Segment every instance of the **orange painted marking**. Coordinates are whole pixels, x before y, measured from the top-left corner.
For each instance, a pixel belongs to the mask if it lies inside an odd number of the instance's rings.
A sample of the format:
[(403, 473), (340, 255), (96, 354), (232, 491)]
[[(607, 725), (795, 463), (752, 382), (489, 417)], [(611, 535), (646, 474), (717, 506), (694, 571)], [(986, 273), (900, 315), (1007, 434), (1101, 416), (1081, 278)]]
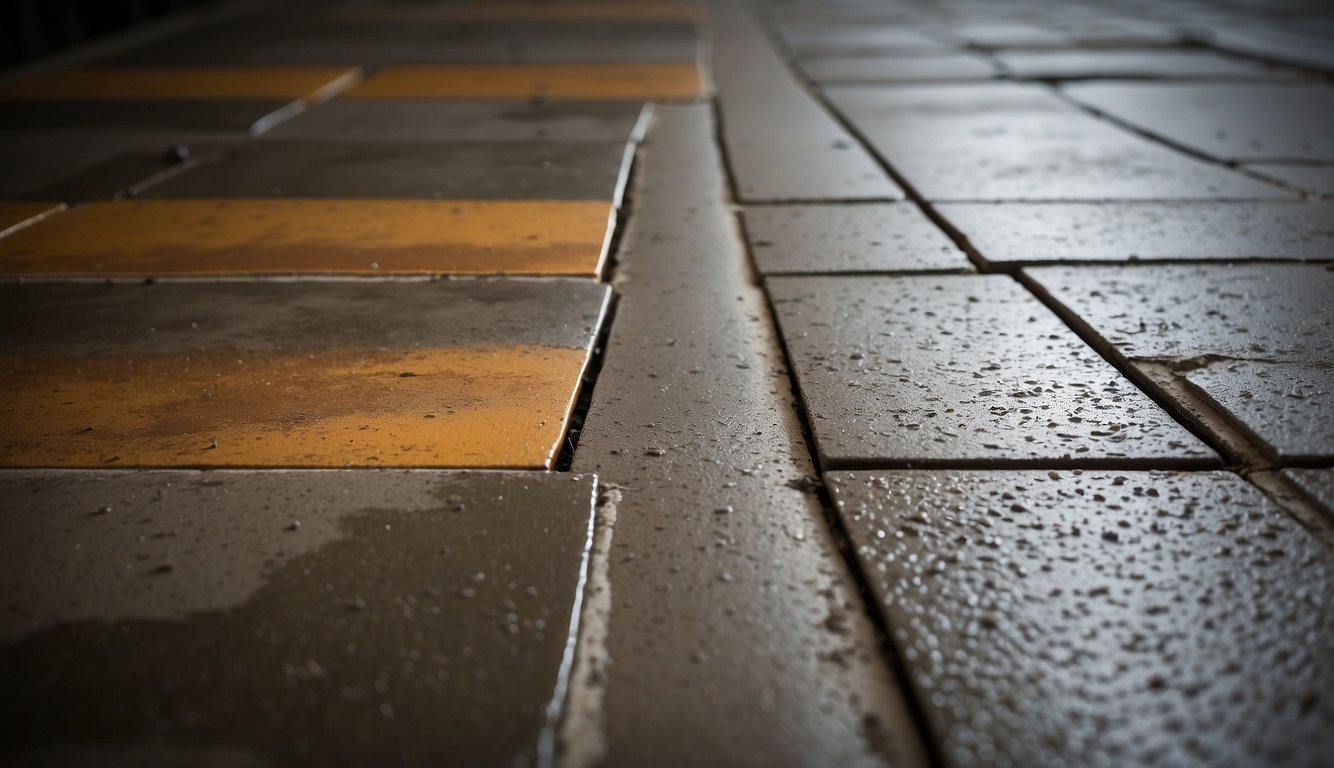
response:
[(65, 204), (61, 202), (43, 201), (10, 201), (0, 203), (0, 238), (27, 226), (31, 225), (65, 209)]
[(615, 220), (611, 202), (583, 201), (517, 201), (248, 199), (226, 200), (166, 200), (101, 202), (79, 207), (0, 239), (0, 276), (126, 276), (332, 273), (357, 274), (520, 274), (598, 276)]
[(676, 2), (591, 2), (579, 0), (568, 2), (531, 2), (498, 0), (498, 1), (451, 6), (375, 6), (335, 12), (332, 18), (348, 22), (381, 21), (404, 21), (470, 23), (619, 23), (696, 22), (701, 15), (693, 5)]
[(542, 98), (554, 100), (685, 100), (697, 98), (702, 90), (699, 72), (694, 62), (659, 63), (472, 65), (408, 65), (387, 67), (343, 94), (341, 98), (358, 99), (521, 99)]
[(345, 349), (296, 354), (215, 349), (185, 355), (119, 356), (14, 355), (0, 369), (0, 387), (5, 403), (0, 409), (0, 467), (350, 467), (550, 468), (559, 447), (587, 359), (586, 351), (528, 346), (508, 348), (455, 348), (400, 351)]
[(0, 85), (0, 102), (33, 101), (136, 101), (187, 100), (205, 101), (255, 99), (322, 101), (361, 81), (361, 68), (290, 66), (223, 66), (219, 67), (103, 67), (43, 72)]

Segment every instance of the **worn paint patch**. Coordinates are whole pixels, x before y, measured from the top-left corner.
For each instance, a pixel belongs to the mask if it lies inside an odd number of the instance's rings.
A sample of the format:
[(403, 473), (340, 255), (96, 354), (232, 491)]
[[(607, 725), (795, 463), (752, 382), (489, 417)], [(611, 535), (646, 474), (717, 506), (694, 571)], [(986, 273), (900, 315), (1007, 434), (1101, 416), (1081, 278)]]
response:
[(31, 225), (65, 209), (65, 203), (48, 201), (14, 202), (0, 202), (0, 238), (24, 227)]
[(699, 72), (695, 62), (659, 62), (653, 63), (578, 64), (511, 64), (407, 65), (386, 67), (361, 84), (343, 94), (342, 98), (381, 99), (485, 99), (686, 100), (698, 98), (702, 89)]
[(9, 355), (0, 379), (6, 405), (0, 417), (5, 442), (0, 447), (0, 467), (457, 467), (462, 468), (549, 467), (558, 448), (586, 360), (585, 350), (515, 346), (397, 350), (347, 348), (294, 353), (216, 347), (192, 353), (78, 356), (36, 352)]
[(443, 6), (388, 5), (358, 8), (333, 13), (329, 17), (343, 22), (387, 21), (474, 23), (507, 22), (530, 23), (639, 23), (697, 21), (700, 14), (692, 5), (672, 1), (657, 2), (650, 0), (632, 3), (583, 1), (553, 3), (518, 0)]
[(249, 99), (301, 99), (314, 102), (321, 101), (358, 82), (361, 77), (361, 68), (305, 66), (212, 66), (208, 67), (103, 67), (42, 72), (0, 85), (0, 102), (29, 101), (220, 100)]
[(183, 199), (103, 202), (78, 208), (63, 216), (0, 240), (0, 274), (12, 276), (293, 274), (298, 273), (405, 274), (527, 274), (598, 276), (615, 216), (610, 201), (252, 200)]

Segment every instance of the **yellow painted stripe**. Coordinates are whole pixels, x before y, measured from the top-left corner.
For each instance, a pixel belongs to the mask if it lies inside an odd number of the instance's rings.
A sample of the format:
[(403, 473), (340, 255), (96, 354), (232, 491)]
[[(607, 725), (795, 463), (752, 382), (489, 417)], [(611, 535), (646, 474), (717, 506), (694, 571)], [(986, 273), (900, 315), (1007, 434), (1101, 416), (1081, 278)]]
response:
[(47, 201), (28, 201), (14, 202), (0, 202), (0, 238), (27, 226), (31, 225), (65, 209), (65, 204), (61, 202)]
[(701, 87), (698, 68), (693, 62), (653, 63), (475, 65), (408, 65), (387, 67), (343, 94), (341, 98), (364, 99), (519, 99), (542, 98), (554, 100), (671, 100), (694, 99), (700, 95)]
[(360, 81), (361, 68), (292, 66), (221, 66), (217, 67), (101, 67), (44, 72), (0, 84), (0, 102), (33, 101), (122, 101), (197, 100), (201, 101), (255, 99), (322, 101)]
[(217, 349), (183, 355), (11, 356), (0, 371), (1, 467), (372, 467), (549, 468), (559, 448), (586, 361), (585, 351), (527, 346), (508, 348), (457, 348), (399, 351), (342, 349), (299, 354)]
[(578, 0), (570, 2), (530, 2), (497, 0), (499, 1), (452, 6), (372, 6), (334, 12), (331, 16), (340, 21), (350, 22), (401, 21), (467, 23), (621, 23), (696, 22), (700, 15), (695, 6), (678, 2), (590, 2)]
[(324, 200), (308, 199), (166, 200), (101, 202), (79, 207), (0, 239), (0, 276), (126, 276), (333, 273), (360, 274), (517, 274), (598, 276), (615, 219), (610, 201)]

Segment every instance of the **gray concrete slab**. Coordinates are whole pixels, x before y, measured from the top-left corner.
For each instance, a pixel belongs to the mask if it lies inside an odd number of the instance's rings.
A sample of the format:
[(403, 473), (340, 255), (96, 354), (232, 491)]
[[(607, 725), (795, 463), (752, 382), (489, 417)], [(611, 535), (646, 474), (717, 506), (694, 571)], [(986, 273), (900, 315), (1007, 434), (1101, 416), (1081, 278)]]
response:
[(300, 105), (291, 100), (179, 101), (20, 102), (0, 104), (0, 130), (59, 130), (84, 128), (200, 132), (237, 132), (243, 135), (258, 133), (296, 111)]
[(925, 53), (929, 52), (942, 53), (950, 51), (951, 47), (919, 31), (899, 25), (852, 23), (809, 22), (784, 24), (779, 27), (779, 36), (788, 47), (801, 56), (816, 55), (861, 55), (872, 52)]
[(619, 201), (626, 174), (622, 172), (626, 157), (624, 143), (534, 143), (462, 142), (449, 143), (274, 140), (224, 145), (199, 145), (191, 148), (201, 162), (189, 171), (135, 191), (136, 196), (148, 198), (263, 197), (410, 198), (437, 199), (573, 199)]
[(824, 57), (804, 59), (800, 66), (809, 79), (822, 83), (877, 83), (985, 80), (995, 77), (999, 72), (990, 62), (982, 58), (960, 53), (924, 56), (888, 56)]
[(1058, 108), (1047, 92), (1007, 83), (983, 86), (841, 87), (827, 89), (831, 100), (886, 161), (923, 196), (932, 201), (1219, 199), (1263, 199), (1293, 197), (1290, 193), (1231, 170), (1196, 159), (1082, 113)]
[(580, 742), (596, 744), (571, 758), (576, 764), (643, 765), (924, 765), (923, 753), (893, 675), (875, 649), (876, 641), (830, 537), (817, 498), (798, 489), (813, 471), (762, 294), (753, 283), (732, 215), (724, 206), (725, 186), (708, 107), (661, 107), (638, 160), (633, 214), (622, 242), (615, 282), (620, 298), (600, 374), (573, 463), (574, 471), (595, 472), (619, 495), (606, 565), (606, 631), (593, 636), (600, 665), (576, 671), (575, 699), (590, 711)]
[(1283, 469), (1283, 475), (1300, 487), (1328, 513), (1334, 513), (1334, 469), (1325, 468), (1321, 469)]
[(1048, 262), (1117, 262), (1171, 260), (1334, 260), (1334, 206), (1308, 203), (1108, 202), (1104, 203), (940, 204), (935, 209), (964, 237), (987, 264), (996, 266)]
[[(7, 170), (0, 177), (0, 198), (54, 199), (75, 202), (109, 197), (148, 177), (173, 167), (175, 162), (167, 154), (176, 143), (192, 144), (202, 136), (193, 133), (116, 128), (88, 128), (83, 129), (0, 131), (0, 166)], [(222, 136), (210, 134), (205, 138), (216, 143)]]
[(1191, 49), (1083, 49), (1079, 50), (1009, 50), (998, 53), (997, 57), (1008, 72), (1017, 78), (1051, 80), (1082, 79), (1135, 79), (1248, 78), (1282, 77), (1282, 73), (1262, 64), (1205, 50)]
[(744, 202), (775, 202), (809, 200), (834, 200), (903, 199), (903, 193), (859, 143), (798, 83), (753, 21), (741, 12), (728, 6), (714, 16), (714, 71), (722, 129), (722, 138), (737, 197)]
[(972, 271), (967, 256), (912, 203), (832, 206), (804, 205), (751, 206), (745, 209), (743, 215), (747, 237), (758, 271), (763, 274), (845, 272)]
[(0, 619), (0, 678), (8, 695), (25, 701), (0, 724), (8, 759), (50, 764), (288, 764), (296, 762), (380, 764), (534, 764), (551, 705), (560, 706), (567, 650), (590, 531), (595, 479), (588, 476), (518, 473), (381, 472), (5, 472), (0, 474), (6, 528), (0, 578), (7, 608)]
[(461, 101), (334, 100), (307, 111), (265, 133), (265, 138), (327, 140), (459, 142), (562, 142), (625, 143), (631, 140), (645, 107), (636, 103), (604, 102), (570, 103), (493, 102)]
[(1208, 156), (1237, 161), (1275, 159), (1334, 160), (1334, 86), (1306, 83), (1225, 84), (1219, 83), (1093, 83), (1068, 85), (1065, 91), (1071, 98), (1163, 138)]
[(1334, 72), (1334, 54), (1329, 45), (1328, 37), (1318, 29), (1292, 29), (1252, 23), (1241, 25), (1212, 25), (1207, 28), (1207, 38), (1213, 46), (1242, 54), (1327, 72)]
[(1290, 165), (1268, 164), (1246, 164), (1246, 169), (1317, 195), (1328, 197), (1334, 196), (1334, 164), (1326, 165)]
[(1130, 270), (1113, 267), (1035, 267), (1024, 271), (1037, 285), (1125, 357), (1184, 359), (1211, 357), (1324, 365), (1334, 358), (1334, 320), (1328, 298), (1334, 294), (1334, 271), (1319, 265), (1264, 264), (1260, 265), (1146, 265)]
[(944, 762), (958, 766), (1109, 765), (1320, 765), (1334, 750), (1334, 700), (1325, 693), (1334, 683), (1334, 614), (1325, 609), (1334, 599), (1334, 571), (1329, 550), (1255, 489), (1231, 474), (1211, 473), (880, 472), (830, 474), (826, 479), (896, 644), (903, 653), (933, 732), (941, 738)]
[(767, 282), (824, 468), (955, 466), (1124, 466), (1211, 465), (1218, 461), (1213, 453), (1126, 380), (1017, 283), (1005, 276), (907, 276), (899, 277), (773, 277)]
[(965, 43), (985, 48), (1016, 48), (1064, 46), (1073, 42), (1058, 30), (1034, 24), (1001, 20), (980, 20), (950, 25), (947, 31), (949, 37)]
[(1203, 394), (1210, 404), (1227, 415), (1261, 445), (1268, 458), (1279, 463), (1320, 461), (1334, 459), (1334, 370), (1327, 365), (1304, 365), (1255, 361), (1221, 360), (1185, 373), (1186, 380)]

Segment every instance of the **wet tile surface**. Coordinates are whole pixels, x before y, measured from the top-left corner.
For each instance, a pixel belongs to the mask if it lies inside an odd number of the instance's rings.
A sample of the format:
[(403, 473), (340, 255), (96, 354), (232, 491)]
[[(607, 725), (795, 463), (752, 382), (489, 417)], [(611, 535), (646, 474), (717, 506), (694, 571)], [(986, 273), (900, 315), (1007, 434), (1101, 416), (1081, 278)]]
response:
[(1328, 197), (1334, 195), (1334, 165), (1288, 165), (1266, 164), (1247, 164), (1246, 168), (1269, 178), (1273, 178), (1308, 192)]
[(950, 50), (948, 46), (933, 38), (917, 31), (899, 26), (869, 24), (825, 23), (785, 24), (781, 29), (781, 37), (792, 50), (802, 55), (861, 55), (867, 53), (893, 51), (901, 54), (931, 52), (938, 53)]
[(870, 278), (771, 278), (768, 286), (825, 469), (873, 466), (926, 466), (944, 462), (982, 466), (1083, 464), (1145, 465), (1210, 464), (1215, 455), (1110, 366), (1015, 281), (1001, 276), (909, 276)]
[(524, 64), (404, 65), (385, 67), (343, 95), (343, 99), (440, 99), (585, 100), (627, 100), (632, 101), (693, 100), (702, 94), (698, 67), (693, 61), (671, 62), (585, 64), (561, 63)]
[(1095, 49), (1089, 50), (1030, 51), (1009, 50), (998, 53), (998, 58), (1008, 72), (1019, 78), (1036, 79), (1148, 78), (1155, 79), (1214, 77), (1222, 78), (1281, 77), (1279, 72), (1258, 63), (1205, 50), (1175, 50)]
[(998, 265), (1049, 262), (1118, 262), (1164, 260), (1246, 260), (1251, 259), (1334, 260), (1334, 206), (1306, 203), (1107, 202), (1102, 203), (940, 204), (936, 210), (966, 237), (985, 262)]
[(1077, 84), (1066, 89), (1072, 98), (1171, 141), (1210, 156), (1233, 160), (1261, 160), (1269, 158), (1334, 159), (1334, 86), (1307, 84), (1108, 84)]
[(572, 23), (629, 23), (691, 22), (698, 19), (698, 10), (691, 3), (655, 0), (641, 0), (631, 3), (610, 3), (597, 1), (567, 0), (557, 3), (541, 3), (528, 0), (498, 0), (484, 4), (442, 6), (420, 5), (384, 5), (356, 8), (330, 14), (337, 20), (350, 23), (383, 20), (444, 23), (515, 22)]
[(1283, 469), (1283, 475), (1302, 488), (1309, 496), (1323, 507), (1327, 512), (1334, 513), (1334, 469), (1326, 468), (1322, 469)]
[(964, 253), (913, 204), (901, 203), (848, 206), (789, 205), (751, 206), (742, 213), (747, 237), (758, 270), (763, 274), (841, 272), (958, 271), (970, 271), (971, 267)]
[(29, 202), (0, 202), (0, 238), (23, 227), (31, 225), (61, 211), (64, 207), (63, 203), (48, 201), (33, 201)]
[(261, 198), (265, 197), (578, 200), (619, 201), (624, 179), (625, 148), (623, 143), (472, 143), (370, 142), (274, 140), (226, 145), (198, 145), (191, 149), (200, 160), (199, 166), (142, 190), (137, 196), (148, 198)]
[(642, 117), (643, 106), (634, 102), (539, 103), (521, 102), (333, 100), (301, 114), (267, 132), (265, 138), (326, 140), (345, 139), (368, 141), (563, 142), (628, 142)]
[(474, 281), (453, 283), (241, 283), (129, 285), (12, 284), (0, 287), (0, 351), (8, 362), (0, 378), (5, 403), (0, 466), (21, 467), (549, 467), (557, 451), (608, 296), (607, 287), (582, 281)]
[(718, 91), (718, 105), (723, 128), (722, 138), (737, 197), (744, 202), (783, 202), (809, 200), (899, 200), (905, 196), (872, 157), (795, 79), (756, 24), (738, 13), (720, 17), (713, 75)]
[(100, 67), (43, 72), (0, 84), (0, 102), (96, 101), (229, 100), (254, 100), (259, 99), (320, 101), (354, 84), (361, 78), (359, 69), (346, 67)]
[(0, 725), (6, 747), (38, 762), (275, 764), (302, 762), (532, 764), (561, 666), (590, 522), (594, 480), (589, 476), (437, 472), (215, 472), (103, 473), (0, 472), (0, 493), (24, 501), (3, 512), (7, 529), (0, 578), (9, 608), (0, 621), (0, 678), (7, 692), (27, 702)]
[(1291, 194), (1238, 173), (1190, 157), (1074, 110), (1044, 91), (1017, 85), (989, 85), (901, 87), (838, 87), (827, 90), (834, 104), (857, 126), (883, 158), (926, 198), (932, 200), (1058, 200), (1290, 198)]
[(1334, 600), (1334, 577), (1328, 550), (1254, 489), (1230, 474), (1212, 473), (883, 472), (830, 474), (829, 487), (932, 727), (942, 737), (944, 758), (952, 765), (1237, 764), (1319, 765), (1334, 748), (1334, 700), (1324, 692), (1334, 683), (1334, 616), (1322, 608)]
[(334, 274), (534, 274), (596, 277), (601, 271), (615, 216), (611, 203), (578, 201), (356, 200), (186, 200), (113, 201), (86, 205), (0, 240), (0, 276), (118, 276)]
[(997, 75), (996, 69), (987, 61), (978, 57), (956, 54), (948, 55), (886, 57), (885, 56), (831, 57), (812, 58), (803, 62), (801, 68), (809, 79), (823, 83), (878, 83), (966, 80), (987, 80)]
[(1271, 459), (1278, 461), (1315, 461), (1334, 457), (1334, 371), (1327, 365), (1303, 365), (1257, 361), (1219, 360), (1185, 374), (1186, 380), (1204, 394), (1206, 400), (1244, 427), (1264, 448)]

